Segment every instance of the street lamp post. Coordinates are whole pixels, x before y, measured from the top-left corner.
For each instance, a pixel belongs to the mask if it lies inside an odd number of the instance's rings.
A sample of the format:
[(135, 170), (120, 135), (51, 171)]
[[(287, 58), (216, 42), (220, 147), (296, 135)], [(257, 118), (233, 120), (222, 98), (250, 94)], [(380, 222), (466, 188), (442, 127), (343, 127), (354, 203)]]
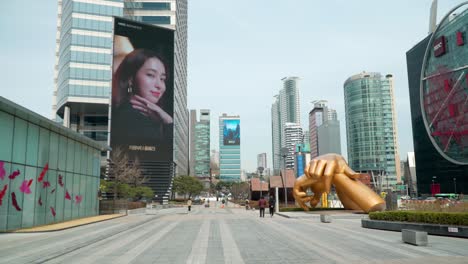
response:
[(283, 185), (284, 189), (285, 203), (285, 207), (288, 207), (287, 192), (287, 185), (286, 168), (286, 158), (289, 151), (289, 149), (287, 148), (281, 148), (281, 157), (283, 158), (283, 162), (284, 172), (282, 176), (283, 177), (284, 177)]

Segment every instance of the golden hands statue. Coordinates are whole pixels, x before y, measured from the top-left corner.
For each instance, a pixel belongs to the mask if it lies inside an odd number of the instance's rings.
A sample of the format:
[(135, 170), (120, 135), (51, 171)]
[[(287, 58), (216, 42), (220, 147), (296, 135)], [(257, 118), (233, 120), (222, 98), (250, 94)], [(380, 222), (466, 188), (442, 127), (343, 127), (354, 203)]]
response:
[[(293, 195), (297, 203), (306, 211), (310, 209), (306, 204), (308, 201), (313, 209), (318, 203), (323, 193), (330, 193), (331, 186), (334, 185), (339, 198), (346, 209), (352, 209), (356, 210), (360, 209), (366, 212), (385, 210), (385, 203), (382, 198), (369, 188), (358, 180), (362, 174), (354, 172), (348, 165), (342, 156), (337, 154), (327, 154), (315, 158), (307, 165), (302, 176), (296, 179), (293, 189)], [(314, 195), (308, 196), (306, 192), (309, 188), (313, 191)]]

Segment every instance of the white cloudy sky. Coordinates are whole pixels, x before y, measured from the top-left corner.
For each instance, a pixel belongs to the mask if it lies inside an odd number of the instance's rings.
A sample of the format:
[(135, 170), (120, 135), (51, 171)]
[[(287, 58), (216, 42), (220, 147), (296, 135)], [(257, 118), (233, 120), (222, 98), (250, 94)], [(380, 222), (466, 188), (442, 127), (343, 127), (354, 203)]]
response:
[[(350, 76), (366, 70), (394, 74), (400, 154), (404, 160), (405, 153), (413, 150), (405, 53), (427, 35), (429, 11), (432, 0), (355, 0), (351, 1), (327, 0), (188, 0), (188, 108), (193, 109), (210, 109), (212, 113), (212, 148), (218, 148), (218, 116), (224, 113), (241, 116), (242, 167), (248, 171), (255, 171), (257, 153), (268, 152), (269, 167), (271, 159), (271, 122), (270, 109), (273, 97), (281, 89), (282, 83), (280, 79), (286, 76), (297, 76), (301, 77), (300, 86), (302, 126), (308, 127), (307, 116), (312, 107), (311, 100), (328, 99), (330, 107), (335, 108), (341, 121), (341, 135), (342, 151), (346, 155), (346, 142), (344, 116), (343, 83)], [(0, 12), (0, 56), (2, 60), (0, 67), (0, 95), (47, 117), (51, 116), (57, 1), (16, 0), (3, 3)], [(463, 2), (463, 0), (439, 0), (438, 19), (453, 7)]]

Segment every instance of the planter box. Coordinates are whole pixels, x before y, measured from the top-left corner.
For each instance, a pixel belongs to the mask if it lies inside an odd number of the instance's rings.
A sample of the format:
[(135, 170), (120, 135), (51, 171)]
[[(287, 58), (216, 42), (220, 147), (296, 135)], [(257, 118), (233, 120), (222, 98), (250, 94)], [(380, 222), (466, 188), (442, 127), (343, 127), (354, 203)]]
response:
[(431, 235), (436, 235), (456, 237), (468, 238), (468, 226), (439, 225), (435, 224), (417, 223), (408, 222), (386, 221), (375, 220), (365, 219), (361, 219), (361, 223), (362, 227), (367, 228), (386, 230), (397, 231), (402, 231), (403, 229), (407, 229), (426, 232)]

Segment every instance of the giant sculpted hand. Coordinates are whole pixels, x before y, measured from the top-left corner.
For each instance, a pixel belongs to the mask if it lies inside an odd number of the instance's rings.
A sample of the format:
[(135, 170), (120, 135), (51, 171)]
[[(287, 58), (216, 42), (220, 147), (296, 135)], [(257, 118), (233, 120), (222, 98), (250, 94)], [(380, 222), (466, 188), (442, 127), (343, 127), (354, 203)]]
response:
[[(318, 204), (323, 193), (329, 193), (332, 185), (333, 184), (341, 201), (345, 208), (350, 209), (361, 209), (367, 212), (382, 210), (385, 208), (385, 202), (375, 193), (365, 185), (356, 179), (361, 178), (361, 174), (353, 171), (347, 164), (343, 157), (337, 154), (327, 154), (315, 158), (307, 165), (302, 176), (296, 179), (293, 190), (293, 194), (296, 201), (304, 210), (308, 211), (309, 207), (305, 204), (309, 202), (312, 208)], [(314, 194), (309, 197), (306, 192), (310, 188)]]

